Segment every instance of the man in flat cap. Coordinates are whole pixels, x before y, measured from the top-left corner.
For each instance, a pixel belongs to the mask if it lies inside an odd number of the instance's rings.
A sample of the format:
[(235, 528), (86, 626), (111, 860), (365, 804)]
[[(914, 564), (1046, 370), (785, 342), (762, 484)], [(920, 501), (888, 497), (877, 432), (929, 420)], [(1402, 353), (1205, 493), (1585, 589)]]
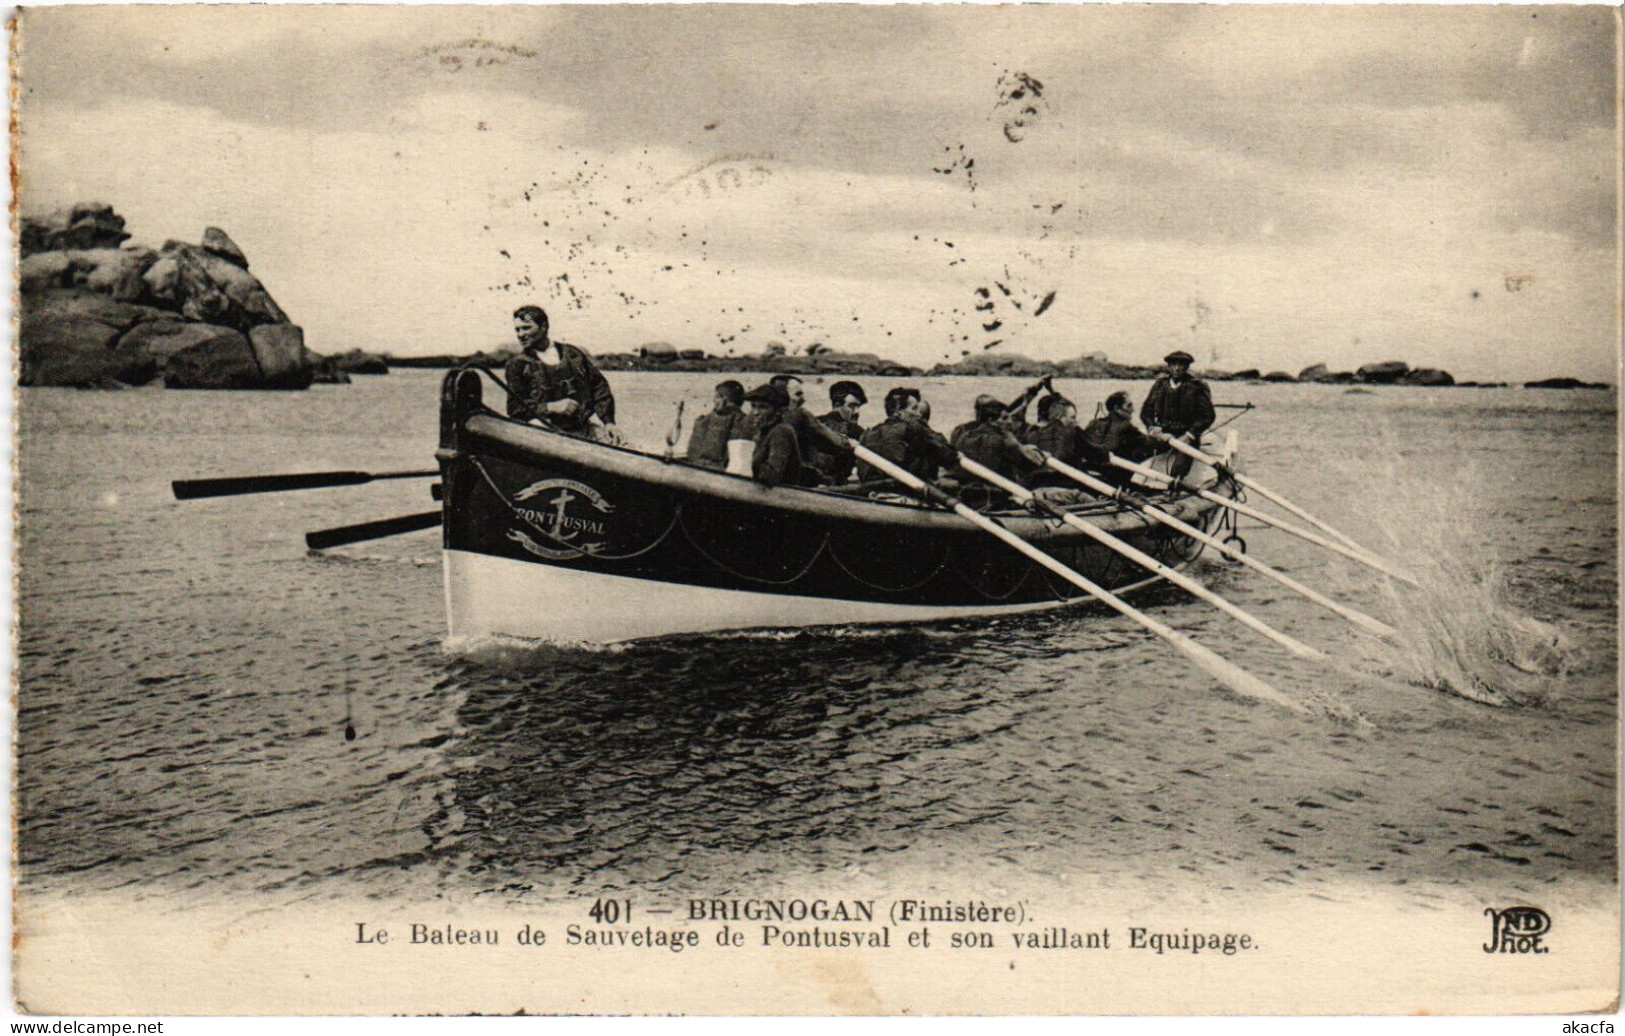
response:
[[(1141, 409), (1141, 417), (1150, 435), (1177, 438), (1200, 449), (1202, 434), (1214, 424), (1215, 416), (1208, 384), (1191, 376), (1193, 357), (1187, 352), (1176, 350), (1163, 358), (1168, 370), (1156, 379)], [(1182, 478), (1192, 467), (1192, 459), (1180, 452), (1171, 457), (1170, 474)]]

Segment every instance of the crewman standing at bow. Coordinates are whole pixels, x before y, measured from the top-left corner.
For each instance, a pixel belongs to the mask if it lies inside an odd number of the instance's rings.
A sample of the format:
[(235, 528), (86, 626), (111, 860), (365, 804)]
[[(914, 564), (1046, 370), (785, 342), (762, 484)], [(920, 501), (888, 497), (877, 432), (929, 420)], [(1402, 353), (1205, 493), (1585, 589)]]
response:
[[(1214, 424), (1215, 414), (1208, 385), (1190, 374), (1194, 358), (1185, 351), (1174, 351), (1163, 358), (1168, 371), (1156, 379), (1142, 407), (1141, 417), (1149, 434), (1155, 436), (1159, 434), (1182, 440), (1199, 449), (1202, 434)], [(1171, 459), (1170, 474), (1178, 478), (1189, 472), (1193, 460), (1184, 454), (1175, 453)]]

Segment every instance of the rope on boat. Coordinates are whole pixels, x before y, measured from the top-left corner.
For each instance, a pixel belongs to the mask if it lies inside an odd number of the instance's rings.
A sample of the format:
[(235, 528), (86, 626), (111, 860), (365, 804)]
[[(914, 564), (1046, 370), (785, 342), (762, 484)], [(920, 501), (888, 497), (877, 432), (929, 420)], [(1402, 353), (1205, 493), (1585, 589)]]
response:
[[(598, 552), (583, 552), (566, 542), (560, 540), (528, 522), (524, 524), (551, 541), (557, 543), (562, 547), (575, 550), (583, 556), (616, 561), (631, 560), (653, 551), (668, 538), (678, 522), (678, 515), (674, 513), (671, 521), (663, 532), (647, 546), (626, 554), (615, 555)], [(485, 483), (516, 519), (524, 521), (513, 504), (496, 484), (479, 460), (471, 458), (470, 462), (480, 474)]]

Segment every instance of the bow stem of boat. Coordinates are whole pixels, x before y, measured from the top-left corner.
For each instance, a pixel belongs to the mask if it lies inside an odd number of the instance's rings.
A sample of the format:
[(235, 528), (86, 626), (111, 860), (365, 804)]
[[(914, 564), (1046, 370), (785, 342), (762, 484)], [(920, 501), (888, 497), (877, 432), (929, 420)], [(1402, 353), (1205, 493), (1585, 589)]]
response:
[[(1325, 660), (1322, 652), (1272, 627), (1191, 578), (1080, 518), (1057, 508), (1047, 508), (1049, 513), (1098, 542), (1220, 610), (1266, 638), (1282, 646), (1298, 657), (1313, 660)], [(963, 469), (1010, 494), (1019, 504), (1043, 506), (1031, 491), (974, 460), (961, 454), (958, 461)]]
[(1287, 697), (1266, 682), (1134, 607), (1009, 531), (994, 520), (975, 511), (954, 497), (858, 443), (852, 443), (857, 456), (902, 484), (950, 506), (959, 517), (993, 536), (1119, 613), (1139, 624), (1175, 648), (1225, 686), (1243, 696), (1269, 701), (1295, 711), (1305, 711), (1303, 706)]
[(1368, 632), (1383, 638), (1394, 638), (1398, 633), (1393, 627), (1358, 610), (1331, 599), (1294, 579), (1197, 528), (1144, 501), (1139, 500), (1115, 486), (1046, 454), (1044, 458), (1046, 467), (1097, 493), (1113, 498), (1162, 524), (1213, 548), (1232, 561), (1242, 564)]

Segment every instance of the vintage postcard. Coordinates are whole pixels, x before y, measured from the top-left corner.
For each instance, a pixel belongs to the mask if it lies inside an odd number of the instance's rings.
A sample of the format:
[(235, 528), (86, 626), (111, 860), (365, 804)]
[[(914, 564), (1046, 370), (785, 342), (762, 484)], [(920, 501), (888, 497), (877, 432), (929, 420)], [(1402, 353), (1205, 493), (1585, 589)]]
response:
[(575, 1014), (1594, 1015), (1618, 1010), (1619, 974), (1620, 11), (1604, 6), (37, 6), (12, 23), (15, 304), (14, 1009), (32, 1015)]

